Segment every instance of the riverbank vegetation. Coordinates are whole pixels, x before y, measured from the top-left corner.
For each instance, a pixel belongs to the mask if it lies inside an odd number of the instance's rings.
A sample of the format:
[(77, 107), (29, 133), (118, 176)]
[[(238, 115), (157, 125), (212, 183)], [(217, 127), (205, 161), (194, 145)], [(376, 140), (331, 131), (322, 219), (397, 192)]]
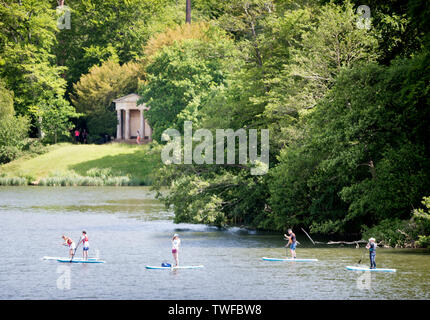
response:
[[(0, 129), (0, 161), (4, 163), (17, 158), (25, 148), (26, 137), (39, 138), (44, 144), (70, 140), (68, 133), (74, 126), (88, 129), (91, 141), (97, 141), (101, 136), (114, 134), (116, 123), (112, 100), (121, 95), (136, 91), (151, 108), (146, 115), (156, 141), (149, 150), (118, 153), (71, 163), (57, 164), (78, 180), (87, 175), (89, 170), (112, 168), (109, 175), (119, 177), (137, 175), (139, 183), (152, 183), (155, 190), (170, 188), (158, 196), (175, 211), (175, 222), (202, 223), (223, 226), (232, 224), (281, 231), (289, 227), (304, 228), (314, 234), (336, 235), (361, 234), (365, 237), (372, 235), (392, 246), (428, 246), (429, 235), (427, 198), (430, 194), (430, 119), (429, 96), (430, 64), (428, 15), (430, 11), (428, 2), (415, 0), (373, 1), (369, 4), (370, 18), (360, 14), (361, 1), (289, 0), (192, 0), (192, 23), (185, 24), (185, 1), (161, 0), (76, 1), (71, 4), (71, 29), (57, 29), (55, 4), (33, 1), (11, 1), (0, 4), (1, 29), (0, 48), (0, 90), (5, 93), (0, 103), (9, 115)], [(193, 121), (193, 130), (204, 128), (214, 133), (216, 129), (270, 129), (270, 165), (266, 175), (251, 175), (251, 165), (194, 163), (157, 167), (163, 143), (160, 136), (167, 127), (183, 131), (184, 121)], [(30, 176), (45, 183), (52, 171), (43, 169), (46, 163), (58, 161), (39, 155), (19, 169), (21, 158), (7, 165), (7, 178)], [(132, 156), (142, 152), (142, 158), (150, 163), (135, 162)], [(122, 168), (118, 170), (111, 164), (116, 157)], [(84, 153), (75, 153), (71, 158), (86, 157)], [(149, 179), (146, 170), (154, 175)]]
[[(427, 246), (425, 237), (430, 231), (425, 221), (413, 213), (430, 190), (429, 129), (429, 108), (428, 104), (429, 72), (428, 37), (423, 28), (415, 1), (410, 1), (407, 7), (391, 7), (375, 4), (372, 9), (372, 28), (357, 28), (357, 7), (351, 3), (270, 3), (258, 1), (238, 1), (220, 7), (222, 12), (212, 25), (228, 32), (229, 40), (220, 31), (216, 47), (198, 37), (163, 48), (147, 66), (147, 83), (141, 87), (142, 101), (151, 101), (155, 106), (148, 115), (154, 126), (154, 135), (159, 138), (164, 128), (175, 128), (181, 132), (184, 120), (192, 120), (194, 129), (241, 128), (270, 129), (270, 170), (266, 176), (252, 176), (248, 166), (198, 164), (166, 166), (159, 173), (156, 188), (169, 184), (170, 192), (162, 197), (166, 204), (174, 206), (176, 222), (208, 223), (216, 225), (241, 224), (258, 228), (284, 231), (287, 226), (305, 227), (315, 234), (341, 235), (361, 232), (365, 237), (375, 234), (382, 243), (393, 246)], [(167, 95), (173, 99), (163, 104), (162, 97)], [(399, 29), (399, 25), (413, 33), (408, 35)], [(222, 57), (222, 63), (217, 62), (217, 57)]]

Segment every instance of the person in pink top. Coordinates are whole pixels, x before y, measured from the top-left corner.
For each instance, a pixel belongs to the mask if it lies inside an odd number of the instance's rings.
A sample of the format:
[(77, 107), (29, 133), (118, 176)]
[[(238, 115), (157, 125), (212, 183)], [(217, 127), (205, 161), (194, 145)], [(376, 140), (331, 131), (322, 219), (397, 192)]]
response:
[(139, 146), (140, 144), (141, 139), (140, 135), (140, 131), (138, 130), (137, 130), (136, 142)]
[(79, 143), (80, 132), (77, 128), (74, 133), (75, 137), (76, 144), (77, 143)]

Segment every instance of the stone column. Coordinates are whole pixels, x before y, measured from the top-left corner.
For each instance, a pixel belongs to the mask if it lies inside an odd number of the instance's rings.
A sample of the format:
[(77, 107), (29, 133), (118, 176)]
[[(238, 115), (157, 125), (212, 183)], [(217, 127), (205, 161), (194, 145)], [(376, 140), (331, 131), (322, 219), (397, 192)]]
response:
[(144, 111), (142, 108), (140, 111), (140, 135), (142, 140), (144, 139), (145, 135), (145, 124), (144, 115)]
[(125, 122), (125, 139), (130, 139), (130, 110), (128, 109), (124, 110), (126, 111)]
[(118, 140), (123, 138), (122, 135), (122, 127), (121, 114), (121, 110), (117, 110), (117, 121), (118, 119), (117, 130), (116, 139)]

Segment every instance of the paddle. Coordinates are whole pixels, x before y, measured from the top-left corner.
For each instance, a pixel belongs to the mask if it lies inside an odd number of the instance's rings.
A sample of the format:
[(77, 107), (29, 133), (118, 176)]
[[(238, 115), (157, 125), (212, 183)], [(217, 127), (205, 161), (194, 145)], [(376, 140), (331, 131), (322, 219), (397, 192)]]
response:
[(360, 264), (364, 256), (364, 255), (367, 251), (368, 250), (364, 251), (363, 251), (362, 255), (359, 261), (358, 260), (358, 264)]
[[(288, 256), (288, 249), (290, 246), (289, 247), (288, 242), (286, 246), (285, 244), (286, 250), (286, 256)], [(290, 237), (289, 239), (288, 237), (285, 233), (284, 235), (284, 240), (289, 241), (290, 241)], [(296, 240), (296, 242), (299, 246), (300, 244), (300, 242)]]
[[(286, 252), (286, 257), (288, 257), (288, 247), (289, 249), (288, 242), (286, 246), (285, 244)], [(288, 239), (286, 234), (284, 234), (284, 240), (289, 241), (289, 237)]]
[(81, 239), (78, 243), (78, 244), (75, 249), (71, 259), (70, 262), (71, 264), (72, 262), (72, 261), (76, 253), (78, 247), (81, 242)]

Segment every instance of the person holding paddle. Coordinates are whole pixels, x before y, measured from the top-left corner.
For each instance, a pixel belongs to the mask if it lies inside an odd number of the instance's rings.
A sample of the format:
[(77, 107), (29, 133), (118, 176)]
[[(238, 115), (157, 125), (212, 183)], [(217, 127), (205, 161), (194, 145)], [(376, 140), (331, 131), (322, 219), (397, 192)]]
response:
[(290, 246), (291, 255), (292, 259), (296, 259), (296, 251), (295, 253), (296, 245), (296, 236), (292, 231), (292, 229), (288, 229), (287, 231), (288, 235), (286, 234), (284, 234), (284, 236), (287, 241), (288, 238), (288, 242), (286, 246), (286, 247)]
[(172, 239), (172, 254), (176, 264), (175, 267), (179, 266), (179, 260), (178, 256), (179, 246), (181, 241), (178, 234), (174, 234), (173, 238)]
[(366, 249), (370, 250), (369, 251), (370, 263), (370, 269), (376, 269), (376, 264), (375, 260), (376, 254), (376, 250), (377, 246), (375, 242), (375, 237), (374, 239), (373, 237), (369, 239), (369, 243), (366, 245)]
[(69, 254), (71, 258), (73, 258), (76, 248), (75, 242), (69, 237), (68, 237), (64, 235), (63, 234), (62, 238), (64, 241), (63, 245), (68, 246), (69, 248)]

